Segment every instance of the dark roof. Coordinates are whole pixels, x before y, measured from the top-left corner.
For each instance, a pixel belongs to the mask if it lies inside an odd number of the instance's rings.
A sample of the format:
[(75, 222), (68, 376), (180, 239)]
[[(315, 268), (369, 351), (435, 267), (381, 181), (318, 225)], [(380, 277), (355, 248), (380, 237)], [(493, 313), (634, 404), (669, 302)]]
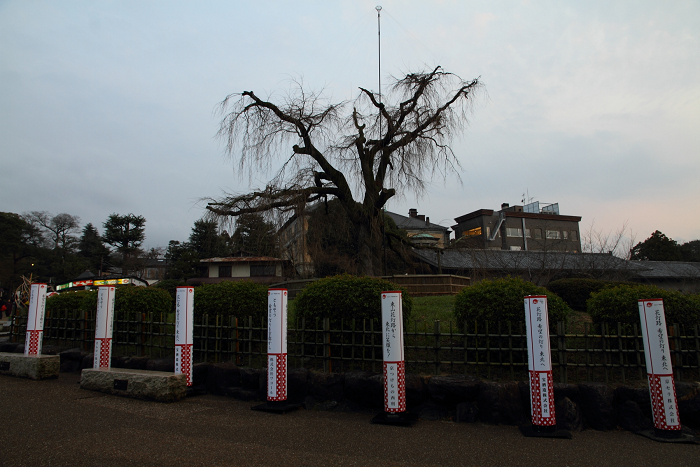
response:
[(267, 257), (261, 256), (257, 257), (253, 256), (254, 257), (220, 257), (208, 258), (200, 260), (200, 262), (205, 263), (226, 263), (249, 262), (283, 262), (284, 260), (278, 258), (272, 257)]
[(700, 279), (700, 263), (696, 262), (657, 261), (631, 261), (631, 263), (636, 263), (643, 269), (638, 272), (638, 276), (648, 279)]
[(443, 226), (425, 221), (418, 218), (408, 217), (387, 211), (384, 213), (389, 216), (396, 223), (398, 228), (406, 230), (438, 230), (447, 231), (448, 227)]
[(86, 270), (74, 279), (75, 280), (81, 280), (90, 279), (96, 277), (96, 275), (89, 270)]
[[(533, 251), (458, 249), (448, 249), (442, 251), (441, 262), (441, 268), (468, 270), (472, 269), (491, 270), (519, 270), (542, 269), (577, 270), (587, 269), (592, 270), (628, 270), (635, 273), (645, 269), (637, 262), (627, 261), (608, 254), (600, 253), (580, 253), (547, 251)], [(431, 265), (437, 267), (437, 252), (433, 250), (415, 250), (415, 254), (422, 260)]]

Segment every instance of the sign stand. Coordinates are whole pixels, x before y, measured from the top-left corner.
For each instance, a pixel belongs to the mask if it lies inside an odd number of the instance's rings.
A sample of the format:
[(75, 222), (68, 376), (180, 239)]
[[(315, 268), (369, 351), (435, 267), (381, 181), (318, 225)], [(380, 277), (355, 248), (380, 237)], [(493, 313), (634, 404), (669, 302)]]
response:
[(111, 368), (112, 345), (114, 312), (115, 290), (115, 286), (100, 286), (98, 291), (96, 324), (95, 331), (95, 338), (93, 368), (98, 369), (102, 368), (107, 369)]
[(402, 303), (402, 293), (398, 291), (384, 291), (381, 295), (383, 358), (384, 396), (384, 412), (377, 415), (370, 422), (374, 424), (380, 424), (404, 426), (412, 426), (417, 420), (417, 415), (406, 412), (405, 366)]
[(664, 310), (663, 299), (647, 299), (638, 301), (645, 356), (653, 414), (654, 430), (639, 431), (641, 435), (660, 442), (691, 443), (696, 444), (694, 436), (683, 432), (678, 412), (678, 407)]
[(520, 426), (520, 432), (527, 437), (539, 437), (572, 439), (571, 433), (564, 430), (557, 430), (556, 424), (551, 357), (547, 300), (547, 296), (526, 296), (524, 300), (526, 329), (528, 350), (528, 365), (530, 380), (530, 395), (532, 422), (531, 426)]
[(288, 294), (287, 289), (270, 289), (268, 291), (268, 357), (267, 380), (267, 403), (250, 408), (254, 410), (283, 414), (297, 408), (301, 405), (287, 402), (287, 308)]
[(30, 301), (28, 313), (24, 354), (26, 356), (37, 356), (41, 355), (43, 336), (43, 329), (44, 325), (47, 285), (43, 283), (32, 283), (30, 291)]
[(193, 382), (192, 378), (193, 366), (192, 350), (193, 348), (193, 321), (194, 288), (187, 286), (181, 286), (176, 288), (176, 320), (175, 343), (175, 374), (182, 374), (186, 375), (187, 394), (193, 394), (192, 388)]

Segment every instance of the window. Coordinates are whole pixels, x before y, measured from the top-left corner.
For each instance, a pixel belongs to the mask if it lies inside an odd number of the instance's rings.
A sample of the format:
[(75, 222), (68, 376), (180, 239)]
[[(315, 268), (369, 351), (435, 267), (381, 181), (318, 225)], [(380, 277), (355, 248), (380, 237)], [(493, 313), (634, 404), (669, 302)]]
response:
[(542, 239), (542, 229), (534, 229), (534, 238), (537, 239)]
[(546, 234), (547, 239), (560, 239), (561, 237), (561, 233), (560, 231), (548, 230), (547, 229)]
[(570, 239), (573, 241), (578, 241), (578, 236), (577, 231), (571, 231)]
[(531, 238), (531, 230), (529, 229), (525, 229), (526, 237), (527, 238)]
[(273, 263), (260, 263), (256, 264), (250, 264), (250, 277), (271, 276), (276, 276), (276, 265)]
[(507, 237), (522, 237), (522, 229), (518, 228), (506, 228), (506, 233)]
[(218, 267), (219, 271), (218, 277), (231, 277), (232, 275), (232, 267), (229, 265), (225, 266), (221, 265)]
[(564, 240), (568, 240), (569, 236), (569, 232), (567, 231), (562, 231), (563, 237)]
[(482, 234), (482, 230), (481, 227), (476, 227), (478, 228), (471, 229), (463, 232), (463, 236), (469, 237), (473, 236), (477, 236)]

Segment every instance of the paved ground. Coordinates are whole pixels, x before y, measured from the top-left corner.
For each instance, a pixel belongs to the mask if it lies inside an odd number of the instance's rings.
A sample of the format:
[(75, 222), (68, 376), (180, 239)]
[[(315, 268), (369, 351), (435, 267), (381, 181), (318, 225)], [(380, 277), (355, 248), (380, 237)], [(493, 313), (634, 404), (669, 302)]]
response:
[(516, 427), (419, 421), (412, 429), (369, 424), (372, 413), (340, 413), (300, 410), (282, 416), (249, 410), (253, 404), (215, 396), (197, 396), (172, 404), (139, 401), (80, 390), (78, 374), (62, 374), (58, 380), (36, 381), (0, 376), (0, 465), (5, 466), (280, 466), (477, 466), (700, 466), (700, 445), (662, 444), (628, 432), (598, 432), (589, 430), (574, 434), (572, 440), (523, 438)]

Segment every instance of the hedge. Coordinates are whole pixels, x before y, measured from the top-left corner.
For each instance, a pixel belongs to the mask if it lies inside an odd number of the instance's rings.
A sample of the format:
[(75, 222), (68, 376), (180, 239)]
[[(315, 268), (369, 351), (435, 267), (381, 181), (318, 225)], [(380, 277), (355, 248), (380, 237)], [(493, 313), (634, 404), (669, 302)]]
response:
[[(133, 320), (140, 319), (141, 313), (166, 314), (172, 311), (172, 299), (167, 291), (150, 287), (125, 286), (116, 288), (115, 297), (115, 320)], [(92, 317), (96, 312), (98, 291), (93, 289), (88, 291), (80, 291), (64, 292), (48, 298), (46, 304), (47, 316), (59, 312), (64, 312), (71, 316), (78, 317), (87, 311)]]
[(294, 301), (296, 319), (304, 318), (308, 319), (323, 318), (352, 320), (376, 319), (381, 321), (381, 293), (385, 291), (401, 291), (404, 325), (409, 321), (413, 305), (413, 301), (403, 288), (387, 280), (369, 277), (359, 277), (345, 274), (321, 279), (306, 286)]
[(553, 292), (566, 302), (569, 307), (576, 310), (582, 311), (586, 310), (586, 301), (590, 298), (591, 294), (599, 291), (607, 287), (612, 287), (618, 284), (610, 281), (586, 278), (567, 278), (553, 281), (548, 284), (547, 289)]
[(194, 317), (198, 318), (205, 314), (227, 317), (246, 318), (251, 315), (257, 323), (267, 319), (267, 286), (250, 281), (223, 281), (219, 283), (199, 286), (195, 288), (194, 299)]
[(463, 328), (464, 324), (476, 321), (505, 322), (521, 322), (525, 320), (524, 297), (528, 295), (547, 295), (550, 328), (554, 329), (558, 321), (565, 321), (570, 311), (569, 307), (560, 297), (544, 288), (518, 278), (509, 278), (494, 280), (484, 280), (474, 285), (462, 289), (455, 298), (454, 312), (458, 327)]
[(657, 298), (663, 299), (667, 325), (678, 323), (678, 324), (691, 325), (700, 324), (700, 299), (698, 295), (685, 295), (679, 292), (666, 290), (652, 285), (634, 285), (625, 284), (610, 288), (607, 288), (592, 294), (587, 304), (588, 313), (595, 323), (605, 322), (614, 323), (618, 322), (631, 324), (640, 322), (638, 304), (638, 300)]

